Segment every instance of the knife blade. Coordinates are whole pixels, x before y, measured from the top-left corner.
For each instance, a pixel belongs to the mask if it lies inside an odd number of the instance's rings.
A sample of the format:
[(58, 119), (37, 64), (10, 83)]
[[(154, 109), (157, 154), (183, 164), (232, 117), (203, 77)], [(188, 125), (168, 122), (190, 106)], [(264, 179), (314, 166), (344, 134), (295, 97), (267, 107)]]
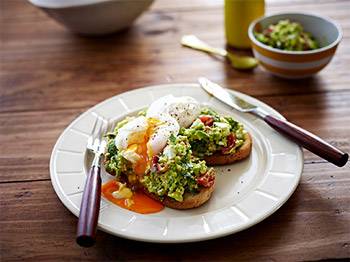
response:
[(266, 123), (277, 131), (296, 143), (324, 159), (340, 167), (344, 166), (347, 162), (349, 157), (348, 154), (342, 151), (323, 140), (319, 137), (285, 120), (276, 118), (275, 116), (269, 114), (259, 107), (252, 104), (226, 90), (219, 85), (201, 76), (198, 80), (201, 87), (212, 96), (229, 106), (241, 112), (253, 114), (266, 122)]
[(211, 95), (215, 97), (219, 100), (241, 112), (248, 112), (252, 111), (258, 107), (254, 105), (253, 105), (246, 101), (229, 92), (219, 85), (203, 77), (199, 77), (201, 78), (198, 78), (198, 82), (200, 83), (201, 87)]

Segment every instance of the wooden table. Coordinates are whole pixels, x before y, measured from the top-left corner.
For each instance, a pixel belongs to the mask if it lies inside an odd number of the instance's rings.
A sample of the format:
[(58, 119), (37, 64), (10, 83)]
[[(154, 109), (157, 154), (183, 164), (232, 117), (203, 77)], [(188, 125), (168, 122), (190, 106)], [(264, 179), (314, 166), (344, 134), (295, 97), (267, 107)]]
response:
[(300, 185), (287, 203), (273, 215), (261, 223), (247, 230), (221, 239), (189, 244), (161, 245), (130, 241), (99, 232), (96, 246), (88, 249), (78, 247), (74, 240), (77, 219), (59, 201), (51, 185), (48, 168), (51, 151), (56, 140), (65, 127), (82, 112), (102, 100), (125, 91), (152, 84), (194, 82), (198, 76), (205, 76), (227, 87), (255, 96), (280, 111), (286, 118), (324, 138), (345, 151), (350, 152), (350, 1), (282, 0), (267, 3), (267, 13), (286, 11), (309, 11), (332, 17), (339, 22), (344, 31), (344, 38), (331, 64), (318, 75), (307, 80), (291, 81), (278, 79), (258, 68), (252, 72), (237, 72), (226, 64), (202, 53), (183, 48), (178, 43), (182, 34), (193, 33), (216, 46), (224, 46), (222, 1), (206, 0), (186, 1), (158, 0), (147, 13), (142, 16), (130, 30), (103, 38), (84, 38), (73, 35), (48, 17), (44, 13), (22, 0), (1, 0), (0, 93), (0, 186), (1, 206), (0, 219), (1, 261), (26, 259), (36, 261), (59, 260), (155, 260), (197, 261), (238, 260), (313, 260), (350, 257), (350, 173), (349, 164), (340, 169), (305, 151), (305, 165)]

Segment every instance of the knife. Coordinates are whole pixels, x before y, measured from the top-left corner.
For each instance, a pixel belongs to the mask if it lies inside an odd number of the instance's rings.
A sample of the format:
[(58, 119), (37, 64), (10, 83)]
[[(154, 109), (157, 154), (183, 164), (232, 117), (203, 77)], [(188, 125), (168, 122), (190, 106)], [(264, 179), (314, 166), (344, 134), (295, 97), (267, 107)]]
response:
[(347, 153), (343, 152), (315, 135), (285, 120), (279, 119), (266, 112), (261, 108), (250, 103), (226, 90), (217, 84), (203, 77), (199, 77), (198, 81), (203, 89), (211, 95), (227, 105), (241, 112), (250, 113), (260, 118), (277, 131), (296, 143), (301, 146), (322, 158), (340, 167), (344, 166), (347, 162), (349, 157)]

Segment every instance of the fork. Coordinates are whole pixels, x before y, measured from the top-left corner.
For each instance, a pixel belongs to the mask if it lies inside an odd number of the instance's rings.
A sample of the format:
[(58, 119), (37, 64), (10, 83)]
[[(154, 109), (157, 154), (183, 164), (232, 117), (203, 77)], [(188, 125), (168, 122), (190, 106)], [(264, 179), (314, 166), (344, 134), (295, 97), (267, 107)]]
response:
[(100, 174), (101, 160), (107, 143), (103, 136), (106, 133), (107, 129), (111, 129), (111, 125), (109, 125), (104, 120), (99, 117), (97, 117), (94, 123), (92, 133), (88, 139), (87, 144), (87, 149), (94, 154), (94, 156), (85, 185), (80, 208), (79, 220), (77, 226), (76, 242), (81, 246), (88, 247), (92, 246), (95, 242), (100, 205), (101, 193), (101, 178)]

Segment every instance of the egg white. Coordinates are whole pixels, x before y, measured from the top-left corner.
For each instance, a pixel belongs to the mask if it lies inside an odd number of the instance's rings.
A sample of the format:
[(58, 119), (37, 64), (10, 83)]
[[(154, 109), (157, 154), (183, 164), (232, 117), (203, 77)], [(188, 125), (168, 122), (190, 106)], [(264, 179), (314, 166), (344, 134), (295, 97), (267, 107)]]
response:
[(148, 126), (148, 122), (146, 117), (142, 116), (140, 116), (133, 119), (118, 130), (118, 133), (115, 139), (115, 144), (118, 150), (120, 150), (127, 149), (128, 145), (134, 144), (137, 143), (147, 130)]
[(171, 134), (177, 135), (179, 131), (180, 127), (177, 121), (172, 117), (168, 114), (161, 114), (157, 117), (161, 122), (161, 124), (155, 129), (153, 134), (151, 135), (147, 145), (149, 156), (150, 157), (156, 155), (162, 151), (166, 145), (169, 138), (170, 138)]
[(195, 119), (199, 116), (200, 112), (200, 104), (193, 98), (188, 96), (176, 97), (172, 95), (169, 95), (162, 97), (155, 101), (151, 104), (147, 111), (146, 117), (151, 117), (158, 118), (162, 114), (168, 114), (172, 117), (176, 119), (180, 126), (181, 127), (186, 127), (190, 126)]

